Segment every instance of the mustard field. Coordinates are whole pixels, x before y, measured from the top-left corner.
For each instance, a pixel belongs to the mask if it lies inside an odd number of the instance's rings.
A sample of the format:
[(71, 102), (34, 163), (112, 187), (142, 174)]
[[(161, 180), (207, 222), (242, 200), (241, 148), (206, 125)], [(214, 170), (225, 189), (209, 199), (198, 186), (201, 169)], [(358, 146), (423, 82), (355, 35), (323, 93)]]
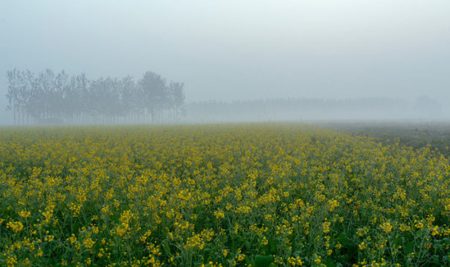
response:
[(308, 126), (292, 124), (198, 125), (196, 126), (11, 128), (0, 128), (0, 266), (307, 266), (450, 266), (450, 159), (428, 147), (414, 148), (396, 143), (383, 144), (374, 139)]

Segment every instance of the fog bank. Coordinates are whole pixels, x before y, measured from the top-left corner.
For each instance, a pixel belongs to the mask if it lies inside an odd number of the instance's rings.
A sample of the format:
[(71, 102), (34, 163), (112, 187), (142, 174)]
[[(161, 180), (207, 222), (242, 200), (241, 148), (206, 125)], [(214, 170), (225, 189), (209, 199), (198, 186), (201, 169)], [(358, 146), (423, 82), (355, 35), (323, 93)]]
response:
[[(69, 73), (85, 73), (94, 79), (101, 77), (141, 76), (147, 69), (184, 84), (189, 121), (202, 107), (193, 107), (190, 103), (226, 102), (245, 101), (249, 104), (260, 99), (320, 99), (331, 102), (346, 99), (399, 99), (409, 104), (398, 104), (406, 109), (387, 112), (382, 110), (359, 113), (356, 108), (346, 112), (325, 111), (326, 107), (301, 112), (273, 110), (272, 115), (259, 115), (262, 111), (249, 111), (249, 118), (263, 117), (273, 119), (343, 117), (349, 111), (349, 117), (391, 117), (422, 117), (421, 112), (411, 111), (417, 99), (425, 96), (439, 103), (442, 109), (426, 119), (450, 118), (450, 20), (450, 1), (444, 0), (358, 0), (329, 1), (325, 0), (245, 0), (188, 0), (120, 1), (98, 0), (44, 0), (40, 1), (6, 0), (0, 2), (0, 124), (12, 123), (11, 114), (5, 111), (7, 87), (6, 71), (15, 68), (38, 72), (44, 69), (64, 70)], [(267, 109), (264, 104), (256, 110)], [(223, 110), (235, 108), (224, 105)], [(208, 120), (203, 116), (195, 115), (202, 120)], [(240, 115), (232, 115), (236, 119), (241, 119)]]

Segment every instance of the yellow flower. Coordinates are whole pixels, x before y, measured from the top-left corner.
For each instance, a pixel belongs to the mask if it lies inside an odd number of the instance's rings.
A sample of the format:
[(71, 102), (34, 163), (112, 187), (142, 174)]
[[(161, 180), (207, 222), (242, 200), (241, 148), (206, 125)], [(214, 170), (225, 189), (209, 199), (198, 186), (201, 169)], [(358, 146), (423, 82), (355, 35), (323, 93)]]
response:
[(222, 210), (218, 210), (214, 212), (214, 216), (218, 219), (223, 219), (225, 216), (224, 212)]
[(359, 251), (360, 250), (365, 250), (367, 247), (367, 245), (364, 241), (358, 244)]
[[(382, 266), (392, 262), (415, 263), (436, 255), (441, 259), (447, 254), (446, 247), (436, 245), (450, 234), (450, 228), (442, 220), (450, 212), (450, 190), (448, 186), (448, 157), (439, 155), (430, 148), (416, 149), (398, 144), (383, 143), (365, 136), (355, 136), (342, 132), (290, 125), (279, 124), (247, 126), (240, 125), (136, 127), (66, 129), (26, 129), (0, 129), (0, 165), (1, 192), (3, 212), (0, 219), (3, 240), (0, 244), (0, 264), (21, 266), (36, 265), (52, 255), (54, 264), (80, 266), (108, 263), (133, 266), (183, 266), (193, 263), (210, 267), (224, 265), (243, 266), (270, 259), (278, 266), (324, 265), (335, 257), (348, 260), (348, 249), (343, 240), (355, 241), (358, 256), (355, 262), (361, 266)], [(419, 253), (402, 253), (413, 236), (424, 237)], [(157, 114), (156, 118), (173, 115), (168, 111)], [(75, 255), (66, 261), (63, 255)], [(276, 243), (276, 252), (271, 247), (272, 241)], [(395, 232), (395, 243), (390, 239)], [(347, 266), (354, 262), (341, 262)], [(55, 248), (56, 254), (50, 255)]]
[(120, 219), (121, 224), (117, 226), (115, 230), (116, 234), (120, 237), (123, 237), (128, 231), (130, 227), (129, 224), (133, 216), (132, 212), (130, 210), (126, 210), (121, 214)]
[(335, 211), (333, 210), (337, 207), (339, 207), (339, 202), (337, 200), (333, 199), (334, 200), (329, 200), (328, 202), (329, 210), (330, 212)]
[(439, 228), (438, 226), (434, 226), (431, 230), (431, 235), (434, 236), (438, 236), (439, 234)]
[(185, 243), (185, 248), (190, 249), (196, 248), (202, 251), (205, 246), (205, 244), (203, 240), (202, 239), (201, 235), (197, 234), (195, 234), (195, 235), (188, 238), (186, 244)]
[(75, 244), (77, 240), (76, 236), (73, 234), (68, 238), (67, 239), (71, 245)]
[(325, 234), (330, 232), (330, 227), (331, 223), (327, 221), (324, 221), (322, 225), (323, 233), (325, 233)]
[(392, 231), (393, 227), (389, 222), (383, 222), (385, 223), (381, 224), (381, 229), (386, 233), (390, 233)]
[(314, 260), (314, 263), (319, 264), (321, 264), (322, 260), (321, 262), (321, 256), (316, 256)]
[(366, 227), (361, 227), (363, 228), (358, 228), (356, 232), (357, 236), (362, 237), (366, 235), (368, 233), (369, 229)]
[(419, 221), (420, 222), (416, 222), (414, 226), (418, 229), (423, 229), (424, 228), (424, 224), (423, 223)]
[(7, 228), (11, 229), (13, 232), (18, 233), (22, 231), (24, 227), (23, 224), (19, 221), (12, 221), (7, 223)]
[(29, 211), (23, 210), (18, 212), (19, 216), (26, 219), (27, 218), (31, 216), (31, 212)]
[(44, 240), (47, 242), (50, 242), (54, 240), (54, 236), (52, 235), (49, 235), (45, 236)]
[(295, 257), (289, 257), (288, 260), (288, 264), (291, 266), (302, 266), (303, 264), (303, 262), (299, 256)]
[(144, 243), (145, 243), (145, 242), (149, 236), (150, 236), (152, 232), (151, 230), (147, 230), (140, 238), (140, 241)]
[(98, 234), (99, 232), (99, 228), (97, 226), (93, 226), (91, 230), (93, 234)]
[(405, 224), (400, 224), (399, 229), (401, 230), (399, 231), (405, 232), (410, 230), (411, 228), (411, 227)]
[(120, 237), (123, 237), (127, 232), (129, 228), (129, 225), (127, 224), (122, 224), (118, 226), (117, 226), (115, 230), (116, 234)]
[(244, 254), (238, 254), (237, 259), (238, 262), (242, 262), (246, 257), (246, 255)]
[(90, 238), (89, 237), (83, 240), (83, 245), (86, 247), (84, 248), (90, 249), (94, 246), (95, 242), (96, 241), (94, 241)]
[(6, 260), (6, 263), (7, 267), (11, 267), (16, 266), (17, 262), (17, 258), (14, 256), (8, 256)]
[(223, 249), (222, 251), (222, 255), (225, 257), (227, 257), (228, 253), (229, 253), (228, 249)]
[(37, 257), (42, 257), (43, 255), (43, 250), (40, 248), (39, 248), (36, 254)]
[(268, 241), (266, 237), (264, 236), (262, 239), (261, 244), (264, 246), (268, 245)]
[(236, 208), (236, 213), (243, 214), (247, 214), (251, 213), (252, 210), (251, 207), (247, 206), (240, 206)]
[(69, 210), (73, 212), (72, 213), (75, 215), (73, 216), (78, 216), (80, 213), (81, 209), (81, 205), (79, 204), (74, 203), (70, 203), (69, 206)]

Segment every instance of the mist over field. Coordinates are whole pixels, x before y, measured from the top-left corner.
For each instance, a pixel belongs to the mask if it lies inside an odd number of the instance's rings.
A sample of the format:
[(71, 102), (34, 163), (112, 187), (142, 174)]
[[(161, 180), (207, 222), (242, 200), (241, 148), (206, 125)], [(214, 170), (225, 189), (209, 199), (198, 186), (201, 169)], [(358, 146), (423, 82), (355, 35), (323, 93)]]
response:
[[(108, 77), (119, 80), (132, 75), (137, 85), (145, 72), (149, 71), (157, 74), (167, 81), (167, 89), (171, 81), (182, 83), (184, 96), (183, 107), (166, 109), (153, 116), (164, 122), (282, 121), (327, 120), (429, 120), (448, 121), (450, 117), (450, 18), (450, 2), (443, 0), (356, 1), (352, 0), (334, 1), (319, 0), (313, 1), (237, 0), (147, 1), (40, 1), (8, 0), (0, 2), (0, 124), (13, 124), (13, 110), (7, 110), (8, 71), (15, 69), (39, 74), (50, 68), (55, 74), (64, 70), (67, 75), (79, 75), (84, 73), (89, 80), (97, 82)], [(37, 111), (36, 106), (43, 107), (42, 101), (49, 98), (41, 94), (41, 100), (26, 96), (27, 102), (34, 101), (33, 108), (25, 107), (29, 123), (104, 123), (104, 112), (92, 107), (79, 117), (62, 110), (50, 115), (47, 111)], [(145, 113), (151, 113), (150, 99), (141, 97), (142, 107), (131, 112), (122, 110), (106, 123), (144, 123), (157, 121), (146, 117)], [(106, 109), (110, 112), (118, 110), (113, 102), (103, 99)], [(61, 99), (70, 103), (75, 102), (61, 93)], [(53, 100), (53, 104), (68, 107), (60, 100)], [(122, 93), (129, 91), (126, 87), (116, 98), (123, 99)], [(139, 105), (130, 102), (127, 111)]]
[(266, 267), (335, 266), (450, 266), (450, 0), (38, 0), (0, 0), (0, 266), (205, 266), (209, 267), (242, 266)]

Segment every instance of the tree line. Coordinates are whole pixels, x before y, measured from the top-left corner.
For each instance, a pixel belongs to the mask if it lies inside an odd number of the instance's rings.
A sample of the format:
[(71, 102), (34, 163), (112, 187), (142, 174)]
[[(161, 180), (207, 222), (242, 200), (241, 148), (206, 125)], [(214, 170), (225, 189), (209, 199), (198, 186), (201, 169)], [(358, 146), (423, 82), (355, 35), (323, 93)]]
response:
[(148, 71), (138, 80), (130, 76), (121, 78), (103, 77), (93, 80), (88, 79), (85, 74), (68, 75), (64, 70), (57, 73), (49, 69), (35, 74), (29, 70), (21, 70), (13, 69), (7, 72), (8, 88), (8, 108), (12, 113), (16, 124), (32, 123), (65, 123), (102, 122), (106, 123), (129, 122), (162, 122), (166, 120), (178, 120), (183, 113), (184, 98), (183, 83), (177, 82), (169, 82), (158, 74)]

